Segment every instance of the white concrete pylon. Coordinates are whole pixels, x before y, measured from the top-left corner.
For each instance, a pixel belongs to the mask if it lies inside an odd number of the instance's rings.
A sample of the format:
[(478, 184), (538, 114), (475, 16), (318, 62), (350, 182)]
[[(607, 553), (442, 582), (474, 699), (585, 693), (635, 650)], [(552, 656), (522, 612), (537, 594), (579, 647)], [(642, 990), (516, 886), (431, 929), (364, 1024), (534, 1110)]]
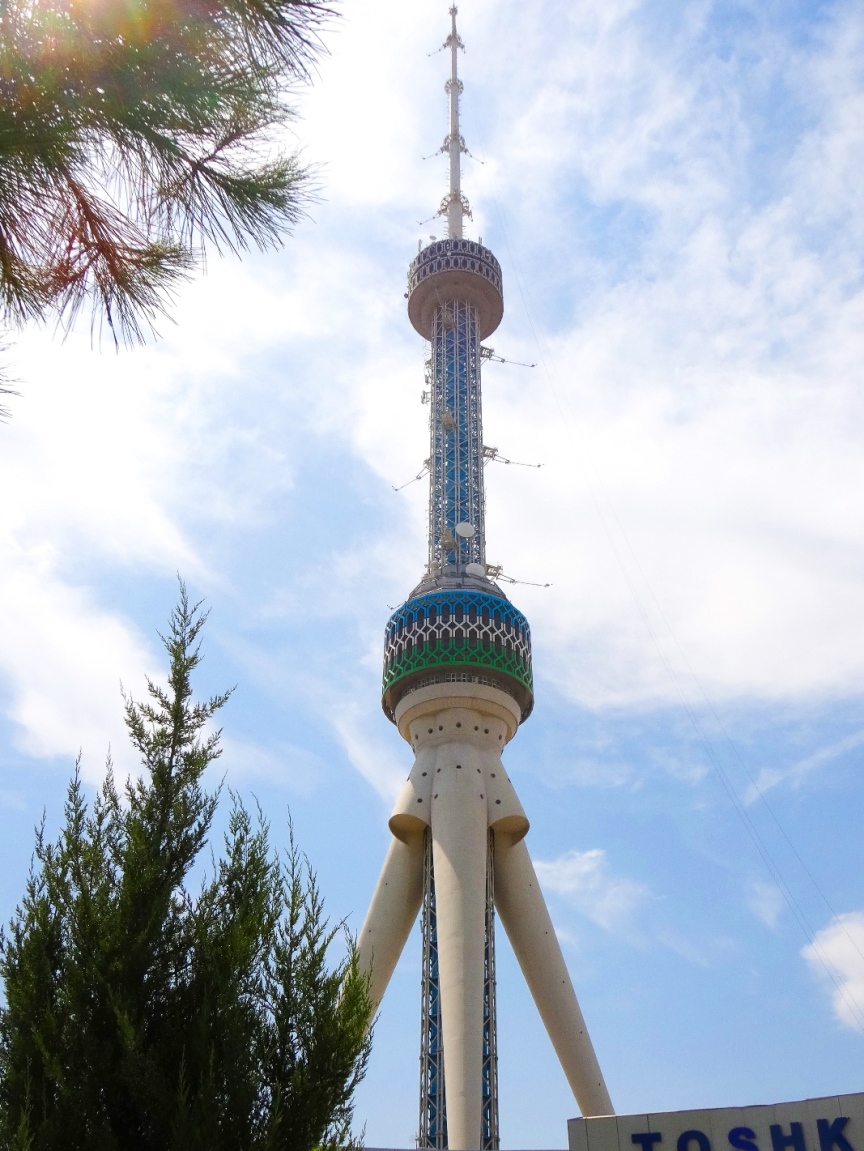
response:
[[(480, 1148), (481, 1141), (484, 954), (488, 834), (484, 776), (478, 764), (480, 753), (474, 742), (459, 739), (437, 745), (431, 825), (436, 903), (439, 971), (449, 1147)], [(436, 715), (446, 728), (481, 718), (478, 713), (460, 707)]]
[(479, 1151), (481, 1138), (484, 923), (488, 829), (494, 831), (495, 904), (563, 1068), (583, 1115), (612, 1114), (612, 1106), (525, 843), (529, 823), (501, 761), (501, 751), (517, 730), (520, 708), (507, 693), (479, 683), (440, 683), (407, 694), (395, 709), (399, 731), (414, 748), (415, 761), (389, 822), (394, 838), (358, 941), (361, 965), (371, 973), (372, 999), (378, 1006), (422, 901), (423, 837), (429, 827), (433, 844), (448, 1137), (450, 1151)]
[(609, 1115), (613, 1113), (612, 1105), (529, 854), (524, 840), (515, 841), (511, 834), (504, 832), (495, 835), (494, 867), (495, 905), (549, 1036), (583, 1116)]
[(370, 975), (370, 998), (376, 1007), (380, 1003), (421, 906), (423, 891), (423, 830), (415, 830), (392, 840), (358, 942), (363, 967)]

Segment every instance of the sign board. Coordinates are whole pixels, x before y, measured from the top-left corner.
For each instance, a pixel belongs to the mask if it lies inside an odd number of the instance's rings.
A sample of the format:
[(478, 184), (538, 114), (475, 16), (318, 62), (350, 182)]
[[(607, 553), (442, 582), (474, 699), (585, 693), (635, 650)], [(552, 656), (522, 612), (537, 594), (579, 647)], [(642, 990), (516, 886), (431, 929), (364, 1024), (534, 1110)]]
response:
[(571, 1119), (568, 1123), (569, 1151), (864, 1151), (864, 1092), (772, 1105)]

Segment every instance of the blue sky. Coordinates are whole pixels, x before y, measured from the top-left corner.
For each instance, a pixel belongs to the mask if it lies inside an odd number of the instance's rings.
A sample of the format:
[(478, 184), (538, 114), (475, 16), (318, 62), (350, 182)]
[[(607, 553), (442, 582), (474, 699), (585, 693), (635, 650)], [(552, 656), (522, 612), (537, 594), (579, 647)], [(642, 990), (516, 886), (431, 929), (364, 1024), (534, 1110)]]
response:
[[(475, 211), (471, 228), (502, 260), (506, 317), (491, 342), (499, 353), (536, 369), (490, 364), (484, 377), (486, 443), (543, 469), (488, 467), (488, 556), (516, 577), (553, 586), (511, 589), (533, 626), (538, 706), (506, 756), (532, 826), (528, 842), (618, 1111), (760, 1103), (859, 1090), (864, 1069), (864, 634), (864, 390), (864, 200), (864, 13), (858, 4), (464, 0), (466, 187)], [(359, 928), (386, 849), (388, 806), (409, 765), (408, 750), (379, 710), (382, 627), (423, 569), (425, 484), (394, 493), (427, 456), (422, 345), (404, 315), (404, 274), (419, 240), (443, 231), (430, 217), (444, 192), (444, 159), (426, 160), (446, 133), (445, 57), (430, 54), (447, 34), (445, 3), (346, 2), (315, 87), (304, 94), (295, 138), (320, 169), (322, 199), (282, 253), (218, 260), (184, 289), (159, 344), (121, 354), (91, 349), (89, 335), (26, 331), (9, 354), (23, 393), (2, 436), (0, 695), (0, 910), (7, 918), (21, 894), (38, 818), (56, 828), (73, 760), (80, 747), (88, 780), (98, 781), (109, 744), (120, 771), (134, 770), (122, 730), (119, 682), (135, 693), (163, 664), (156, 636), (174, 601), (178, 570), (212, 608), (201, 691), (239, 684), (224, 715), (226, 784), (261, 801), (281, 844), (290, 808), (298, 838), (318, 870), (332, 914)], [(575, 1106), (501, 932), (499, 984), (502, 1143), (506, 1147), (563, 1147)], [(417, 1126), (419, 939), (413, 939), (387, 993), (357, 1114), (370, 1145), (411, 1147)]]

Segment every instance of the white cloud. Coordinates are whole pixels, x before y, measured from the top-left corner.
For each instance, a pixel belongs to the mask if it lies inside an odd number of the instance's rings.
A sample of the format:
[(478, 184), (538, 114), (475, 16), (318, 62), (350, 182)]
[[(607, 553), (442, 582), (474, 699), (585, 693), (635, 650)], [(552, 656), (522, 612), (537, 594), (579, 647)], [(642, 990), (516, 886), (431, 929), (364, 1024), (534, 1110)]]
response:
[(776, 928), (781, 913), (786, 905), (784, 896), (776, 884), (760, 881), (754, 881), (751, 885), (747, 905), (754, 915), (770, 928)]
[(601, 849), (592, 849), (585, 851), (573, 850), (552, 861), (535, 861), (535, 868), (542, 887), (564, 897), (576, 910), (607, 930), (613, 930), (626, 924), (637, 910), (652, 898), (650, 890), (646, 885), (628, 878), (611, 875), (605, 851)]
[(25, 377), (22, 400), (15, 401), (14, 419), (3, 431), (4, 450), (0, 462), (0, 482), (16, 496), (3, 504), (0, 532), (26, 546), (48, 539), (65, 552), (95, 554), (122, 564), (146, 562), (169, 573), (181, 564), (188, 572), (202, 570), (165, 504), (178, 453), (176, 424), (167, 418), (172, 389), (164, 374), (167, 366), (151, 348), (132, 354), (94, 354), (83, 339), (50, 343), (33, 331), (24, 336), (15, 351), (18, 371)]
[(153, 370), (160, 358), (149, 348), (134, 356), (96, 355), (81, 338), (52, 344), (29, 332), (16, 349), (17, 366), (26, 380), (11, 423), (1, 430), (0, 485), (11, 496), (0, 507), (0, 592), (5, 609), (0, 638), (0, 675), (4, 681), (3, 711), (17, 726), (16, 744), (28, 755), (74, 757), (81, 748), (85, 774), (100, 779), (109, 743), (119, 767), (128, 766), (119, 684), (135, 687), (154, 664), (150, 647), (123, 613), (103, 606), (91, 584), (93, 570), (145, 567), (164, 576), (182, 570), (190, 579), (205, 573), (205, 567), (177, 524), (170, 498), (172, 478), (177, 478), (177, 427), (163, 421), (171, 382)]
[(864, 912), (851, 912), (836, 917), (828, 926), (816, 934), (814, 941), (800, 952), (813, 971), (831, 988), (832, 1004), (835, 1016), (844, 1026), (864, 1031)]
[(71, 764), (79, 750), (83, 752), (82, 768), (88, 779), (101, 780), (109, 744), (117, 767), (128, 769), (128, 743), (124, 726), (120, 682), (135, 689), (146, 672), (153, 669), (153, 654), (135, 629), (123, 616), (100, 608), (87, 588), (71, 586), (57, 577), (52, 556), (43, 550), (25, 552), (7, 547), (0, 551), (0, 598), (4, 604), (4, 624), (0, 631), (0, 664), (6, 680), (8, 694), (2, 710), (18, 727), (17, 746), (27, 754), (39, 757), (66, 756)]
[(365, 706), (353, 703), (344, 702), (333, 707), (331, 713), (331, 723), (352, 765), (388, 805), (394, 802), (410, 769), (411, 759), (410, 749), (406, 748), (405, 757), (400, 759), (388, 742), (382, 731), (381, 718)]
[(216, 764), (215, 772), (224, 771), (229, 786), (234, 787), (238, 779), (242, 779), (245, 786), (250, 786), (254, 789), (256, 778), (265, 780), (270, 784), (280, 784), (290, 791), (303, 795), (309, 795), (315, 790), (325, 769), (325, 765), (317, 755), (305, 748), (287, 744), (268, 749), (250, 741), (238, 740), (224, 734), (221, 739), (222, 754)]
[(864, 745), (864, 731), (859, 730), (818, 750), (786, 767), (777, 767), (763, 768), (745, 792), (745, 801), (748, 805), (779, 784), (786, 783), (794, 787), (800, 786), (807, 776), (846, 753)]

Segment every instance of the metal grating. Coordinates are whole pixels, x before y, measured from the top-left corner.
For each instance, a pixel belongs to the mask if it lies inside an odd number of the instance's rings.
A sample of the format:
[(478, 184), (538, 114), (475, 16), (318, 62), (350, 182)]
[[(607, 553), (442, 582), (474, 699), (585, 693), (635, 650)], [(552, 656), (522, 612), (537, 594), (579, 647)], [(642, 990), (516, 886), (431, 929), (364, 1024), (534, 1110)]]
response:
[(441, 1025), (440, 991), (438, 965), (437, 929), (431, 833), (427, 828), (424, 847), (424, 893), (422, 909), (422, 948), (420, 1121), (417, 1148), (448, 1148), (444, 1072), (443, 1035)]
[[(433, 855), (431, 832), (427, 829), (424, 842), (424, 893), (422, 913), (422, 946), (420, 1119), (417, 1148), (443, 1151), (448, 1147), (443, 1036), (441, 1018)], [(488, 842), (485, 920), (483, 1045), (481, 1139), (482, 1151), (499, 1151), (495, 953), (494, 880), (493, 860), (494, 838), (490, 830)]]
[[(485, 566), (485, 515), (483, 485), (482, 416), (481, 411), (479, 337), (476, 307), (454, 299), (441, 304), (435, 309), (432, 332), (430, 493), (429, 516), (429, 571), (448, 565), (475, 563)], [(460, 539), (454, 530), (458, 523), (468, 523), (475, 529), (472, 539)]]
[(483, 1044), (483, 1092), (481, 1136), (482, 1151), (499, 1151), (497, 1059), (496, 981), (495, 966), (494, 864), (494, 836), (490, 829), (488, 835), (485, 933), (484, 974), (484, 1021)]

